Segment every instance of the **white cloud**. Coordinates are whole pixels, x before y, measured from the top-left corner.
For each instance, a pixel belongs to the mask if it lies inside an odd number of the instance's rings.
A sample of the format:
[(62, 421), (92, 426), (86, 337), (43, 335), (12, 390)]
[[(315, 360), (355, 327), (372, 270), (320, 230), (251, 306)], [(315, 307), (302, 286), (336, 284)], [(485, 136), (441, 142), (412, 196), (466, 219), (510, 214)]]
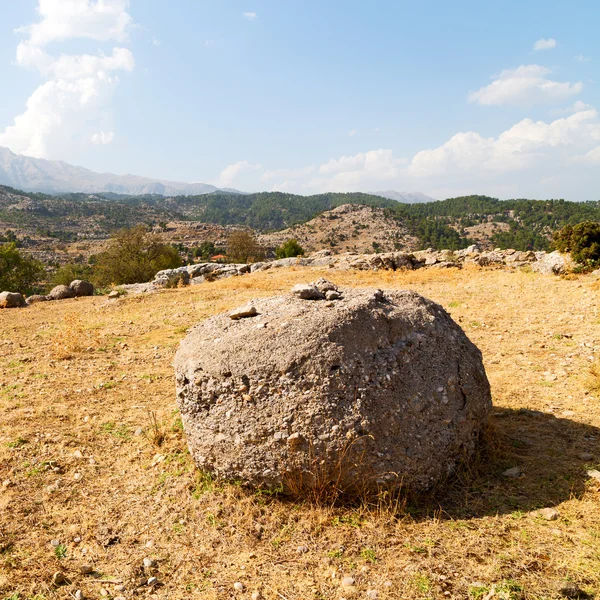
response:
[(536, 64), (532, 65), (522, 65), (515, 69), (506, 69), (493, 78), (492, 83), (468, 95), (469, 102), (476, 102), (483, 105), (519, 105), (524, 106), (562, 101), (581, 92), (583, 83), (558, 82), (550, 80), (545, 76), (551, 73), (550, 69)]
[(458, 133), (445, 143), (437, 148), (420, 152), (415, 155), (409, 167), (409, 172), (412, 176), (424, 178), (471, 173), (479, 175), (483, 172), (492, 173), (503, 173), (526, 170), (533, 167), (543, 166), (551, 170), (558, 163), (563, 166), (574, 160), (578, 152), (600, 142), (600, 124), (597, 111), (593, 109), (587, 109), (549, 123), (524, 119), (495, 138), (485, 138), (475, 132)]
[(575, 56), (575, 60), (579, 62), (587, 62), (591, 61), (591, 57), (580, 54)]
[[(420, 151), (409, 162), (395, 155), (391, 149), (379, 149), (353, 155), (333, 158), (316, 166), (266, 171), (259, 180), (271, 182), (271, 189), (307, 194), (328, 191), (365, 191), (381, 189), (415, 189), (439, 198), (472, 193), (483, 193), (506, 197), (568, 197), (572, 199), (585, 199), (591, 196), (599, 184), (597, 167), (600, 163), (600, 119), (596, 110), (586, 105), (576, 103), (572, 108), (574, 113), (548, 122), (524, 119), (494, 137), (485, 137), (476, 131), (459, 132), (437, 148)], [(587, 182), (585, 189), (582, 182)]]
[(221, 172), (218, 185), (222, 187), (229, 187), (232, 183), (242, 172), (250, 170), (256, 170), (260, 168), (260, 164), (253, 164), (246, 160), (242, 160), (228, 166)]
[(90, 139), (93, 144), (98, 145), (108, 145), (113, 141), (114, 137), (114, 132), (110, 131), (110, 132), (101, 131), (93, 134)]
[(161, 44), (161, 40), (155, 37), (153, 37), (152, 40), (153, 45), (156, 46), (160, 46)]
[(580, 100), (578, 100), (566, 108), (554, 109), (548, 112), (552, 115), (569, 115), (578, 112), (584, 111), (592, 108), (590, 105)]
[(42, 158), (62, 158), (85, 144), (105, 144), (111, 142), (113, 133), (99, 132), (99, 127), (106, 123), (112, 95), (119, 81), (115, 71), (133, 71), (135, 61), (131, 51), (122, 47), (113, 47), (111, 54), (71, 54), (51, 55), (45, 50), (46, 46), (76, 38), (92, 39), (101, 42), (126, 42), (133, 21), (128, 13), (129, 0), (38, 0), (39, 22), (19, 29), (26, 37), (17, 45), (16, 62), (21, 67), (36, 69), (47, 80), (36, 89), (27, 101), (25, 109), (0, 135), (0, 146), (6, 146), (15, 152)]
[(256, 12), (244, 12), (243, 15), (247, 20), (252, 21), (256, 20), (258, 15), (257, 14)]
[(555, 48), (557, 44), (555, 38), (549, 38), (545, 39), (543, 38), (536, 41), (534, 45), (534, 51), (546, 50)]
[(356, 135), (357, 131), (356, 129), (353, 129), (349, 131), (348, 134), (349, 137), (352, 137)]

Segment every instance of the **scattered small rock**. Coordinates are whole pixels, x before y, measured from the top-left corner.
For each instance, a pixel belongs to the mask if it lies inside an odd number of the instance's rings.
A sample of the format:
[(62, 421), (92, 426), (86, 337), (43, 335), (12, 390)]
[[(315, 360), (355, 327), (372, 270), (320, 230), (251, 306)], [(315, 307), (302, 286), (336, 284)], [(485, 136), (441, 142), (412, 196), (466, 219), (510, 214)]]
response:
[(144, 568), (152, 568), (156, 566), (156, 562), (154, 559), (148, 558), (144, 558), (143, 560), (143, 564)]
[(83, 477), (82, 474), (77, 472), (78, 473), (75, 473), (73, 477), (75, 481), (80, 481), (82, 478)]
[(148, 577), (147, 584), (149, 586), (155, 586), (158, 582), (158, 581), (157, 577), (153, 576), (149, 578)]
[(378, 591), (376, 590), (368, 590), (366, 593), (367, 598), (370, 600), (377, 600), (378, 596)]
[(599, 482), (600, 482), (600, 471), (593, 469), (587, 471), (588, 476), (595, 479)]
[(308, 300), (317, 300), (325, 298), (323, 294), (314, 284), (297, 284), (291, 289), (292, 293), (301, 299)]
[(303, 554), (308, 552), (309, 551), (308, 547), (304, 546), (298, 546), (296, 550), (297, 553), (299, 554)]
[(325, 293), (325, 296), (326, 300), (330, 301), (337, 300), (341, 298), (341, 295), (338, 291), (334, 290), (330, 290)]
[(125, 592), (126, 590), (126, 586), (122, 584), (115, 586), (115, 591), (118, 592)]
[(513, 478), (517, 478), (521, 475), (521, 471), (519, 467), (513, 467), (504, 471), (502, 474), (504, 477)]
[(52, 578), (52, 583), (54, 586), (58, 586), (62, 585), (66, 583), (66, 578), (64, 574), (62, 572), (58, 571), (59, 572), (55, 572)]
[(589, 461), (593, 459), (593, 455), (591, 453), (583, 452), (578, 454), (578, 458), (583, 461)]
[(108, 294), (108, 298), (111, 299), (115, 299), (119, 298), (121, 294), (120, 293), (118, 290), (113, 290)]
[(109, 594), (108, 590), (104, 588), (101, 588), (100, 591), (100, 595), (104, 597), (107, 597)]
[(7, 479), (3, 481), (2, 486), (5, 488), (11, 487), (13, 484), (13, 482), (9, 479)]
[(549, 521), (553, 521), (558, 519), (560, 515), (558, 511), (556, 509), (548, 507), (540, 510), (539, 509), (538, 513), (542, 518)]
[(393, 582), (391, 580), (387, 580), (382, 584), (387, 588), (391, 588), (393, 586)]
[(342, 587), (350, 587), (354, 585), (355, 581), (354, 577), (348, 576), (342, 579), (341, 583)]
[(50, 544), (54, 547), (58, 547), (60, 545), (60, 541), (55, 539), (54, 539), (50, 541)]
[(76, 590), (74, 594), (75, 600), (84, 600), (84, 596), (82, 591), (80, 590)]
[(237, 308), (230, 312), (229, 315), (232, 320), (238, 320), (244, 318), (255, 317), (258, 313), (256, 307), (250, 304)]
[(254, 591), (251, 596), (251, 600), (261, 600), (262, 596), (261, 592), (259, 591)]
[(233, 586), (235, 590), (239, 592), (243, 592), (245, 588), (245, 586), (240, 582), (235, 582)]
[(93, 566), (89, 565), (82, 565), (79, 570), (80, 570), (80, 573), (86, 575), (91, 574), (95, 571), (94, 570)]

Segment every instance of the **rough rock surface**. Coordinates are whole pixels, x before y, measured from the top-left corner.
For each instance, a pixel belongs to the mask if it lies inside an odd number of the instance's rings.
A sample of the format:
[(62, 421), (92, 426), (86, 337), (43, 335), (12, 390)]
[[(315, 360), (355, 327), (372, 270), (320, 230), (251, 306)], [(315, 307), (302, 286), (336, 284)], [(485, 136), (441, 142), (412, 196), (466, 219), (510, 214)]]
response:
[(94, 285), (90, 282), (82, 280), (75, 280), (70, 283), (70, 289), (74, 291), (76, 297), (93, 296), (94, 292)]
[(27, 297), (26, 302), (29, 305), (40, 302), (45, 302), (50, 300), (49, 296), (43, 295), (39, 295), (35, 294), (37, 295), (32, 295)]
[(212, 317), (194, 328), (182, 342), (175, 358), (178, 401), (190, 449), (199, 467), (225, 478), (234, 478), (255, 486), (283, 486), (291, 492), (327, 479), (348, 489), (401, 483), (415, 489), (427, 489), (453, 471), (459, 459), (472, 453), (491, 406), (490, 390), (480, 353), (442, 307), (412, 292), (344, 289), (339, 301), (304, 300), (293, 294), (254, 301), (258, 316), (233, 321), (227, 314)]
[(17, 308), (27, 306), (24, 298), (20, 293), (8, 292), (2, 292), (0, 295), (0, 308)]
[(48, 295), (49, 300), (59, 300), (73, 298), (76, 296), (75, 291), (69, 287), (65, 285), (58, 285), (52, 289)]

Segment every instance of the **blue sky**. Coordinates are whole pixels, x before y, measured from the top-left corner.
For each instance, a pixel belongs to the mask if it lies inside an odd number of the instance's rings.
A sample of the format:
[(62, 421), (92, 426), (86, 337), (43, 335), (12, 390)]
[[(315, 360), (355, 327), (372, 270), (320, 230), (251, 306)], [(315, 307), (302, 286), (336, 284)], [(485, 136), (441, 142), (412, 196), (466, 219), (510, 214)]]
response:
[(19, 153), (66, 161), (96, 170), (186, 181), (200, 181), (252, 191), (277, 189), (304, 194), (322, 191), (383, 190), (422, 191), (438, 198), (467, 193), (482, 193), (503, 197), (562, 197), (575, 200), (600, 199), (600, 90), (598, 80), (600, 3), (590, 0), (573, 5), (566, 2), (444, 2), (269, 0), (245, 1), (85, 0), (0, 0), (0, 80), (5, 91), (0, 106), (0, 145)]

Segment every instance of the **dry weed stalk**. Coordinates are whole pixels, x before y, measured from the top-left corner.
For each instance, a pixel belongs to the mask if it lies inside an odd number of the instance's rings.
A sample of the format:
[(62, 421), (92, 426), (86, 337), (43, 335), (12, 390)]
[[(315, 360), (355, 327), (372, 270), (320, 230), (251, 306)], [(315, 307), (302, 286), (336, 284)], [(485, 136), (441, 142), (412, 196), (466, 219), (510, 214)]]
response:
[(157, 447), (161, 447), (165, 440), (166, 435), (163, 423), (159, 423), (155, 412), (150, 410), (149, 414), (150, 424), (150, 433), (148, 437), (152, 444)]
[(89, 349), (95, 348), (99, 346), (99, 335), (98, 331), (87, 329), (78, 314), (73, 313), (69, 313), (64, 317), (63, 324), (63, 328), (56, 333), (53, 338), (51, 344), (52, 354), (56, 359), (67, 360)]

